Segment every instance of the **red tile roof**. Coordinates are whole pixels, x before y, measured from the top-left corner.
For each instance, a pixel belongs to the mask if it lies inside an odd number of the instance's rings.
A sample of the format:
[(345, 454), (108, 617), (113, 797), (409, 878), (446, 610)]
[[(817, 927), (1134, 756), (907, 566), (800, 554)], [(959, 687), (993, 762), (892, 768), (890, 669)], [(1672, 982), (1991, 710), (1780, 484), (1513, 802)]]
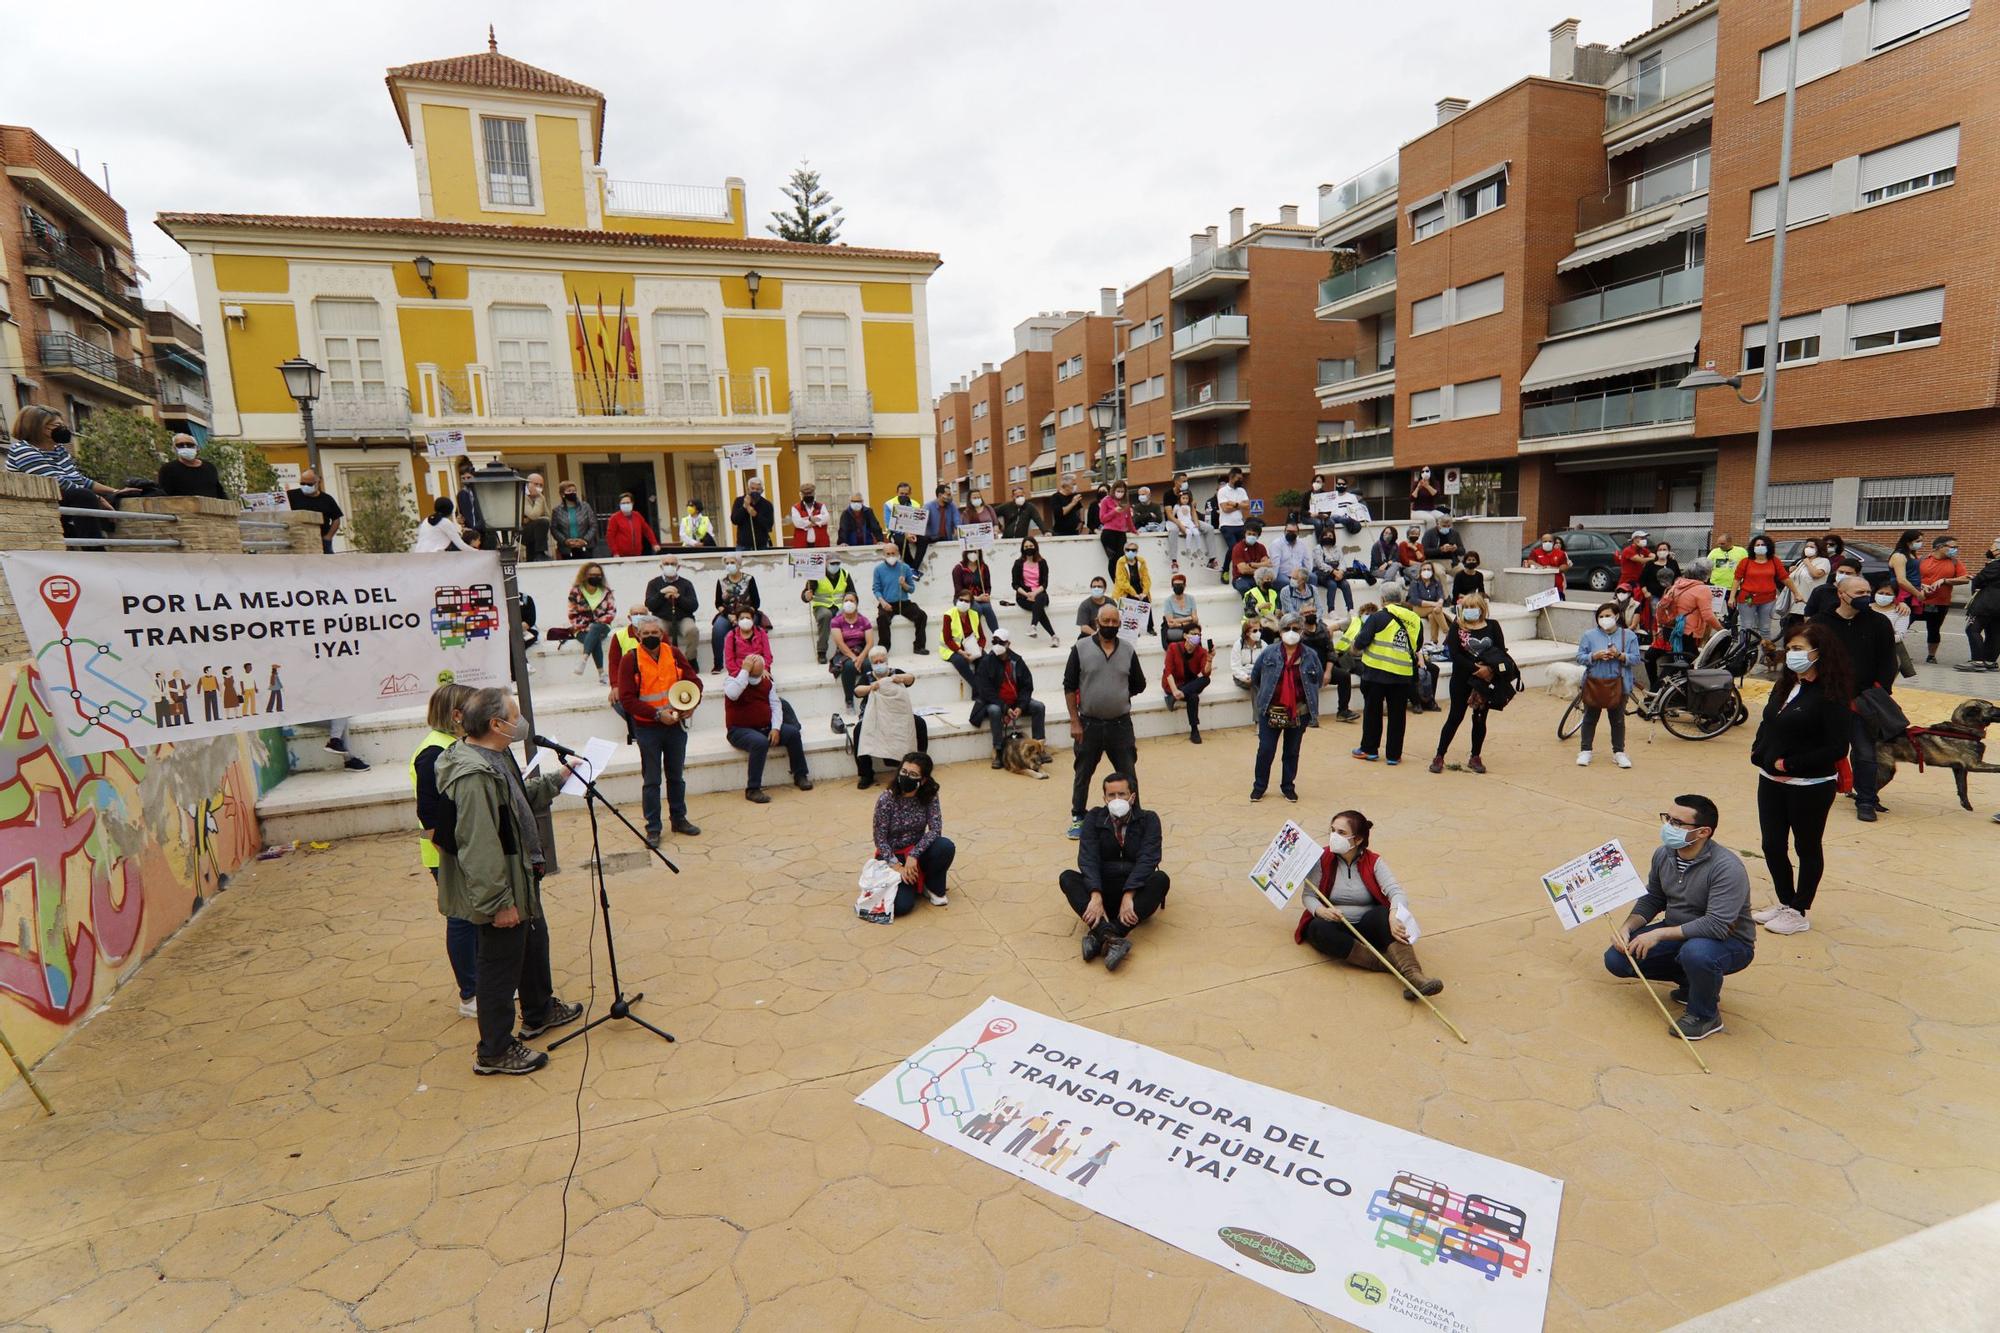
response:
[(437, 60), (423, 61), (388, 69), (385, 79), (408, 143), (412, 137), (407, 105), (396, 87), (403, 80), (459, 85), (588, 99), (595, 103), (595, 160), (601, 159), (605, 97), (599, 90), (499, 53), (490, 35), (488, 51)]
[(896, 260), (938, 265), (941, 261), (935, 252), (808, 244), (763, 237), (722, 237), (644, 234), (631, 232), (453, 222), (427, 219), (173, 212), (158, 214), (157, 224), (171, 236), (176, 228), (223, 227), (273, 231), (320, 232), (534, 242), (633, 248)]

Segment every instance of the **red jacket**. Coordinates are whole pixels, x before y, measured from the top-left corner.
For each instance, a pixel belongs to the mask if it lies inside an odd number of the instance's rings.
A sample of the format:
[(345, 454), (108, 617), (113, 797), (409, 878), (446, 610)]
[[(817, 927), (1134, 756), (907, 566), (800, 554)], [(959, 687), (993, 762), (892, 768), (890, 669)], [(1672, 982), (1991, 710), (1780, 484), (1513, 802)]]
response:
[[(788, 515), (791, 526), (790, 545), (795, 548), (825, 548), (832, 544), (831, 515), (826, 506), (815, 499), (809, 509), (801, 502), (793, 505)], [(815, 518), (825, 520), (828, 527), (814, 522)]]
[[(659, 725), (654, 706), (641, 701), (637, 659), (643, 648), (636, 648), (621, 654), (613, 668), (613, 678), (621, 705), (633, 723), (639, 725)], [(672, 643), (662, 641), (661, 651), (671, 653), (681, 679), (693, 681), (698, 691), (701, 687), (699, 671)]]
[(657, 537), (647, 520), (635, 511), (629, 514), (621, 511), (611, 515), (606, 522), (605, 535), (607, 546), (614, 557), (640, 556), (651, 553), (657, 547)]
[(1169, 679), (1183, 682), (1206, 673), (1211, 663), (1211, 652), (1205, 645), (1196, 649), (1190, 649), (1181, 641), (1176, 641), (1167, 647), (1161, 680), (1163, 692)]

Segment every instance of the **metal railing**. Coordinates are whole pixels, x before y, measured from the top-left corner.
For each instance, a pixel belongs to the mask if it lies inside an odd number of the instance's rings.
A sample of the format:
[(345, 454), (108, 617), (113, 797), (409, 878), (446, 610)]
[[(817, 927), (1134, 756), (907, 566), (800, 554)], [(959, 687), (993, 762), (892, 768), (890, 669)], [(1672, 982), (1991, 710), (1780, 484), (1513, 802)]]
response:
[(1211, 315), (1175, 330), (1173, 336), (1172, 351), (1180, 352), (1213, 339), (1248, 339), (1247, 316), (1232, 314)]
[(1317, 387), (1325, 388), (1362, 378), (1393, 370), (1395, 363), (1392, 346), (1389, 350), (1391, 354), (1385, 363), (1378, 357), (1373, 361), (1363, 358), (1322, 359), (1318, 362)]
[[(478, 377), (477, 389), (469, 375), (438, 375), (442, 417), (561, 419), (635, 418), (672, 423), (718, 422), (737, 417), (775, 416), (761, 405), (755, 382), (743, 384), (706, 377), (655, 374), (631, 376), (504, 374), (488, 372)], [(484, 411), (480, 410), (483, 389)]]
[[(179, 549), (183, 544), (177, 535), (154, 538), (97, 537), (73, 536), (65, 532), (65, 547), (80, 549), (120, 549), (124, 548)], [(179, 523), (178, 515), (117, 511), (59, 505), (55, 512), (62, 518), (102, 521), (114, 520), (118, 523)]]
[(381, 385), (362, 386), (329, 384), (315, 406), (314, 419), (318, 433), (329, 436), (354, 438), (378, 435), (407, 436), (411, 425), (411, 412), (408, 394), (404, 389)]
[(873, 431), (872, 393), (850, 389), (820, 389), (806, 388), (792, 393), (791, 420), (794, 433), (868, 433)]
[(1702, 301), (1705, 267), (1695, 267), (1671, 270), (1619, 284), (1601, 291), (1554, 305), (1549, 308), (1549, 334), (1555, 335), (1615, 320), (1698, 303)]
[(1396, 282), (1396, 252), (1392, 250), (1365, 262), (1348, 271), (1330, 276), (1319, 283), (1319, 304), (1322, 306)]
[(1211, 405), (1240, 403), (1246, 400), (1234, 375), (1226, 377), (1209, 383), (1185, 386), (1176, 390), (1173, 400), (1173, 410), (1177, 412), (1188, 409)]
[(1181, 471), (1247, 465), (1247, 445), (1240, 442), (1190, 448), (1176, 449), (1174, 457), (1174, 470)]
[(289, 526), (282, 520), (246, 516), (238, 519), (244, 551), (249, 553), (264, 552), (282, 553), (291, 550), (288, 536)]
[(1317, 462), (1319, 466), (1326, 467), (1393, 458), (1393, 427), (1382, 427), (1373, 430), (1353, 432), (1344, 436), (1323, 438), (1317, 443)]
[(1705, 147), (1678, 159), (1649, 168), (1600, 194), (1587, 195), (1579, 199), (1577, 207), (1577, 231), (1585, 232), (1657, 206), (1705, 192), (1709, 189), (1710, 150)]
[(149, 398), (157, 396), (159, 389), (159, 377), (136, 360), (127, 360), (72, 333), (49, 332), (39, 335), (38, 344), (40, 359), (44, 367), (70, 367), (104, 379), (111, 380), (126, 388)]
[(1338, 186), (1323, 192), (1319, 199), (1319, 221), (1323, 225), (1356, 207), (1361, 203), (1396, 187), (1399, 182), (1399, 156), (1392, 155), (1358, 173)]
[(700, 218), (714, 220), (728, 220), (732, 217), (730, 193), (726, 187), (690, 185), (650, 182), (608, 180), (605, 187), (606, 212), (626, 216)]
[(169, 378), (162, 378), (159, 399), (163, 406), (180, 406), (194, 411), (207, 417), (213, 409), (208, 395), (197, 389), (187, 386)]
[(123, 280), (83, 253), (71, 247), (60, 236), (31, 226), (24, 229), (23, 267), (49, 267), (70, 276), (130, 314), (143, 321), (146, 313), (140, 297)]
[(1604, 126), (1609, 129), (1643, 114), (1651, 108), (1699, 86), (1714, 82), (1716, 47), (1713, 37), (1664, 61), (1652, 68), (1639, 70), (1607, 88)]
[(1521, 435), (1523, 439), (1543, 438), (1668, 423), (1692, 422), (1694, 413), (1694, 391), (1669, 386), (1615, 391), (1523, 406)]
[(1248, 260), (1247, 249), (1238, 246), (1214, 247), (1173, 268), (1171, 287), (1178, 288), (1212, 273), (1247, 276)]

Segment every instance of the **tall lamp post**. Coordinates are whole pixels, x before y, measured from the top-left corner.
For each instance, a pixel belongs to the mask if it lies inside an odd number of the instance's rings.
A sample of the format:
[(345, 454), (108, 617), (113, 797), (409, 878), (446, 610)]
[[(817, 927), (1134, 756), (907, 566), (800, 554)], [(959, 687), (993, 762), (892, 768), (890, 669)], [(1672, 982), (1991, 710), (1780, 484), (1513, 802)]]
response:
[(1766, 319), (1764, 328), (1765, 352), (1760, 385), (1755, 395), (1746, 399), (1740, 392), (1742, 375), (1725, 376), (1704, 367), (1681, 380), (1681, 389), (1695, 390), (1725, 386), (1737, 391), (1738, 401), (1760, 405), (1753, 471), (1751, 534), (1762, 532), (1766, 529), (1775, 413), (1776, 381), (1782, 349), (1783, 276), (1794, 129), (1798, 55), (1801, 23), (1801, 0), (1792, 0), (1790, 11), (1790, 35), (1787, 49), (1779, 164), (1775, 193), (1772, 245)]
[(1092, 403), (1088, 409), (1089, 420), (1097, 433), (1098, 445), (1097, 473), (1100, 486), (1108, 488), (1114, 479), (1111, 460), (1106, 448), (1109, 433), (1117, 426), (1121, 406), (1115, 395), (1108, 395)]
[[(500, 561), (506, 605), (510, 663), (524, 729), (526, 756), (532, 761), (536, 748), (532, 677), (528, 671), (518, 579), (519, 545), (526, 478), (495, 458), (471, 474), (469, 482), (485, 526), (492, 531)], [(545, 872), (555, 873), (559, 868), (551, 816), (546, 809), (537, 814), (538, 830), (545, 857)]]
[(282, 376), (288, 393), (298, 405), (301, 414), (302, 432), (308, 460), (308, 468), (316, 474), (320, 472), (320, 461), (314, 421), (313, 408), (320, 391), (323, 369), (301, 356), (294, 356), (277, 367)]

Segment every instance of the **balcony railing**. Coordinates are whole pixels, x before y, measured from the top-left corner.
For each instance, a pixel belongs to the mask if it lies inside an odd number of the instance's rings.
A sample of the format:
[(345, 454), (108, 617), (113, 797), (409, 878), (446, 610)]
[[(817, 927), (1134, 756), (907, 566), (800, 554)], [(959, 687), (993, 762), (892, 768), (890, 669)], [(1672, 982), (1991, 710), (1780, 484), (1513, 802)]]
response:
[(1343, 436), (1323, 439), (1318, 443), (1317, 462), (1320, 467), (1327, 467), (1388, 459), (1393, 457), (1393, 427), (1383, 427), (1373, 430), (1356, 432)]
[(437, 376), (442, 417), (507, 417), (529, 419), (561, 419), (632, 418), (665, 423), (723, 423), (739, 417), (768, 419), (776, 414), (760, 403), (757, 383), (738, 384), (731, 380), (651, 374), (636, 378), (496, 372), (476, 368), (467, 374)]
[(1248, 261), (1247, 250), (1241, 247), (1230, 246), (1213, 248), (1191, 258), (1173, 270), (1171, 286), (1178, 288), (1214, 272), (1247, 276)]
[(1714, 80), (1716, 50), (1714, 39), (1710, 39), (1652, 67), (1641, 69), (1607, 89), (1605, 127), (1610, 129), (1643, 114), (1651, 108)]
[(1248, 339), (1247, 315), (1220, 314), (1210, 316), (1175, 330), (1172, 345), (1174, 352), (1181, 352), (1213, 339)]
[(873, 429), (872, 393), (850, 389), (806, 389), (795, 391), (792, 397), (791, 420), (794, 434), (871, 433)]
[(1319, 221), (1323, 225), (1353, 209), (1361, 203), (1395, 187), (1399, 182), (1399, 156), (1392, 155), (1373, 165), (1336, 187), (1321, 193), (1319, 201)]
[(38, 341), (40, 360), (44, 367), (73, 369), (116, 383), (126, 389), (148, 398), (156, 397), (159, 391), (159, 377), (138, 361), (125, 359), (74, 334), (54, 332), (41, 334)]
[(1343, 382), (1356, 376), (1356, 362), (1352, 357), (1339, 359), (1319, 359), (1317, 369), (1317, 384), (1321, 387)]
[(624, 216), (695, 218), (726, 221), (732, 218), (730, 193), (726, 187), (688, 185), (648, 182), (610, 180), (605, 183), (605, 203), (607, 212)]
[(206, 418), (211, 414), (211, 401), (206, 393), (197, 388), (183, 384), (170, 378), (166, 378), (161, 381), (159, 400), (163, 407), (184, 409)]
[(1525, 439), (1545, 438), (1668, 423), (1692, 422), (1694, 413), (1694, 391), (1671, 387), (1621, 390), (1523, 407), (1521, 436)]
[(1552, 336), (1611, 321), (1701, 302), (1705, 270), (1703, 265), (1660, 273), (1620, 284), (1599, 292), (1551, 306), (1549, 312), (1549, 332)]
[(1245, 401), (1237, 382), (1233, 376), (1214, 382), (1189, 386), (1175, 391), (1172, 409), (1176, 412), (1217, 404), (1231, 404)]
[(1319, 305), (1324, 306), (1394, 282), (1396, 278), (1396, 252), (1392, 250), (1367, 261), (1353, 269), (1326, 278), (1319, 283)]
[(1240, 443), (1230, 443), (1175, 450), (1174, 469), (1178, 471), (1191, 471), (1205, 469), (1247, 465), (1247, 445)]
[(341, 437), (407, 436), (410, 430), (411, 412), (407, 390), (382, 385), (351, 385), (334, 383), (327, 386), (315, 406), (314, 417), (317, 432), (322, 435)]
[(1579, 199), (1577, 209), (1577, 231), (1586, 232), (1660, 205), (1707, 191), (1709, 187), (1710, 150), (1705, 147), (1678, 159), (1653, 167), (1602, 193), (1587, 195)]
[(74, 279), (142, 322), (147, 315), (137, 294), (121, 277), (106, 270), (97, 262), (52, 233), (35, 227), (24, 229), (23, 267), (45, 267), (54, 269)]

